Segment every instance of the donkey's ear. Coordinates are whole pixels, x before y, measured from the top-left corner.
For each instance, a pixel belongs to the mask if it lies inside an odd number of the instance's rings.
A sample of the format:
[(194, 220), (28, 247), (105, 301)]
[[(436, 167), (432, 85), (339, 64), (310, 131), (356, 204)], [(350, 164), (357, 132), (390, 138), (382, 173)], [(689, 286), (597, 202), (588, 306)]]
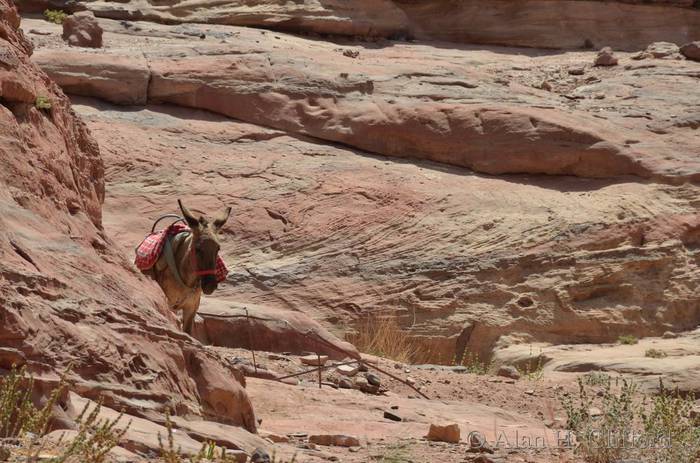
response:
[(178, 200), (178, 204), (185, 220), (191, 229), (197, 228), (199, 225), (199, 221), (183, 204), (179, 198)]
[(218, 230), (225, 224), (229, 217), (231, 212), (231, 207), (226, 207), (225, 209), (216, 216), (213, 222), (214, 227)]

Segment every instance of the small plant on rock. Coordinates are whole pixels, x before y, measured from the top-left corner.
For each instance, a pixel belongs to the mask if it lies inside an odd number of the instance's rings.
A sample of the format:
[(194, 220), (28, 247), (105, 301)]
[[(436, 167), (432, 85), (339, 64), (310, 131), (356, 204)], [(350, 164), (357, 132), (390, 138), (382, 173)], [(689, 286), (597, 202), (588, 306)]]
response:
[(54, 10), (48, 9), (44, 11), (44, 16), (46, 20), (52, 23), (58, 24), (62, 24), (68, 15), (64, 12), (60, 10)]
[(90, 405), (88, 401), (76, 421), (79, 427), (77, 435), (67, 445), (60, 456), (54, 459), (52, 463), (77, 462), (102, 463), (107, 460), (107, 455), (113, 448), (117, 446), (128, 430), (131, 425), (131, 421), (122, 429), (117, 429), (117, 424), (123, 419), (123, 413), (113, 420), (99, 419), (102, 403), (95, 404), (88, 414)]
[(567, 426), (575, 435), (575, 452), (591, 463), (607, 463), (628, 459), (637, 459), (653, 462), (694, 463), (700, 455), (700, 431), (690, 414), (694, 399), (670, 393), (661, 386), (658, 394), (649, 399), (629, 380), (608, 378), (605, 384), (591, 388), (583, 376), (579, 381), (578, 397), (567, 394), (561, 395), (560, 400), (567, 415)]
[(622, 335), (618, 337), (618, 343), (625, 345), (634, 345), (638, 343), (638, 339), (636, 336), (632, 335)]
[(27, 375), (24, 368), (17, 370), (13, 368), (4, 378), (0, 379), (0, 438), (15, 438), (24, 436), (28, 434), (40, 436), (46, 433), (52, 409), (64, 387), (62, 382), (42, 408), (36, 408), (31, 399), (31, 395), (34, 387), (34, 379)]
[(586, 385), (591, 386), (604, 386), (610, 382), (610, 375), (601, 371), (594, 371), (583, 375), (582, 380)]
[(37, 109), (44, 110), (48, 110), (52, 108), (52, 104), (50, 99), (48, 97), (44, 96), (38, 96), (35, 101), (35, 106)]
[[(522, 377), (530, 381), (538, 381), (544, 379), (544, 368), (542, 352), (540, 348), (539, 354), (536, 358), (536, 360), (534, 363), (528, 362), (522, 367), (517, 367), (518, 371)], [(533, 356), (533, 350), (531, 345), (530, 348), (530, 358), (534, 357)]]
[(479, 354), (470, 351), (466, 351), (463, 356), (461, 361), (455, 361), (454, 364), (466, 367), (468, 373), (479, 375), (483, 375), (487, 374), (493, 370), (493, 361), (485, 361), (480, 358)]
[(649, 349), (647, 349), (645, 353), (645, 357), (658, 359), (667, 357), (667, 353), (663, 351), (658, 349), (652, 348)]

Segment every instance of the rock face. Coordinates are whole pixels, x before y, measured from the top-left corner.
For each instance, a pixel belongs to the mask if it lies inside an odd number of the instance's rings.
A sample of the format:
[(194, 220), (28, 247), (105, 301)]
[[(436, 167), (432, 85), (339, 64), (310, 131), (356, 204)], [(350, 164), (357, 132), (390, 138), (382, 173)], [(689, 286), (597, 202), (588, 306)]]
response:
[(102, 48), (102, 29), (97, 22), (93, 13), (88, 11), (82, 11), (69, 16), (63, 21), (63, 33), (62, 38), (71, 46), (95, 48)]
[(75, 53), (52, 50), (38, 50), (33, 57), (33, 61), (38, 65), (58, 84), (67, 92), (75, 95), (98, 96), (104, 100), (123, 105), (136, 105), (145, 104), (147, 100), (147, 90), (150, 73), (146, 60), (135, 57), (128, 58), (100, 53), (92, 53), (80, 56), (80, 60), (75, 60)]
[(103, 396), (105, 404), (148, 419), (161, 417), (167, 407), (177, 414), (204, 417), (255, 431), (256, 424), (252, 406), (242, 385), (243, 377), (198, 343), (180, 333), (158, 290), (136, 272), (104, 231), (101, 208), (104, 197), (104, 165), (96, 143), (59, 88), (28, 59), (32, 48), (18, 28), (20, 21), (15, 8), (5, 0), (0, 0), (0, 134), (0, 296), (0, 345), (4, 347), (0, 368), (7, 369), (19, 359), (42, 383), (56, 384), (56, 374), (72, 363), (71, 388), (80, 395), (91, 397)]
[[(248, 318), (243, 307), (231, 307), (231, 304), (223, 304), (218, 301), (205, 301), (197, 314), (203, 319), (203, 341), (216, 346), (236, 348), (241, 347), (263, 351), (300, 353), (305, 352), (312, 352), (323, 354), (322, 358), (342, 359), (348, 357), (359, 358), (359, 354), (354, 346), (337, 338), (312, 319), (302, 313), (290, 311), (273, 311), (268, 308), (248, 305)], [(313, 362), (318, 361), (314, 354)]]
[[(641, 338), (637, 344), (577, 345), (564, 345), (558, 346), (545, 344), (525, 345), (514, 345), (498, 350), (495, 356), (496, 360), (523, 365), (539, 365), (546, 375), (572, 376), (576, 373), (593, 372), (606, 372), (613, 376), (617, 374), (633, 375), (637, 384), (649, 391), (658, 390), (660, 379), (668, 390), (677, 390), (683, 394), (696, 395), (700, 392), (700, 330), (696, 329), (667, 339), (656, 337)], [(661, 355), (653, 355), (654, 351)]]
[[(617, 92), (621, 107), (610, 107), (611, 100), (595, 103), (592, 95), (612, 85), (621, 86), (626, 93), (638, 69), (607, 76), (604, 84), (585, 76), (573, 86), (568, 82), (553, 92), (536, 91), (532, 82), (504, 69), (493, 69), (493, 64), (476, 67), (469, 64), (473, 54), (427, 53), (419, 46), (366, 49), (359, 58), (346, 57), (334, 46), (287, 35), (267, 41), (267, 32), (238, 28), (149, 26), (149, 33), (134, 33), (115, 22), (105, 20), (105, 27), (114, 32), (113, 65), (103, 72), (93, 65), (93, 52), (55, 53), (49, 47), (36, 58), (59, 83), (100, 98), (118, 86), (119, 77), (135, 67), (146, 72), (135, 75), (134, 91), (130, 96), (119, 92), (118, 100), (141, 101), (147, 84), (147, 100), (205, 109), (249, 122), (347, 145), (366, 151), (391, 156), (420, 158), (465, 167), (489, 174), (522, 173), (564, 174), (593, 177), (639, 176), (675, 183), (697, 178), (698, 172), (688, 167), (700, 142), (694, 137), (681, 147), (664, 137), (648, 137), (646, 123), (629, 128), (631, 118), (639, 117), (641, 100), (653, 110), (657, 106), (646, 93), (631, 107), (627, 96)], [(657, 112), (643, 117), (665, 119), (654, 124), (657, 131), (670, 132), (678, 121)], [(162, 46), (157, 52), (133, 53), (133, 46), (152, 46), (147, 36), (152, 34)], [(438, 71), (417, 76), (413, 68), (416, 55)], [(194, 47), (182, 44), (182, 34), (213, 37)], [(660, 98), (673, 98), (671, 104), (692, 106), (695, 97), (684, 104), (670, 88)], [(683, 69), (680, 77), (681, 85), (694, 85), (693, 70)], [(235, 50), (227, 40), (235, 40)], [(645, 141), (631, 144), (627, 140)]]
[[(622, 333), (640, 336), (695, 328), (700, 317), (695, 280), (698, 267), (697, 154), (699, 150), (697, 64), (686, 60), (634, 61), (629, 53), (618, 52), (619, 67), (591, 67), (596, 52), (523, 53), (501, 48), (438, 47), (434, 44), (392, 42), (390, 46), (340, 45), (277, 33), (233, 27), (199, 25), (173, 26), (100, 20), (105, 30), (108, 56), (147, 65), (147, 107), (126, 109), (89, 100), (76, 106), (101, 144), (107, 167), (106, 229), (130, 253), (157, 216), (176, 211), (173, 197), (183, 196), (202, 209), (233, 205), (235, 218), (224, 230), (223, 251), (233, 273), (207, 303), (225, 312), (248, 304), (269, 313), (303, 312), (339, 338), (367, 314), (394, 314), (407, 333), (422, 344), (430, 362), (453, 362), (470, 353), (485, 357), (495, 349), (520, 342), (611, 342)], [(57, 73), (62, 65), (50, 55), (66, 49), (44, 21), (25, 25), (51, 34), (34, 36), (43, 63)], [(208, 322), (219, 342), (248, 343), (243, 324), (227, 339), (228, 324), (212, 318)], [(286, 349), (277, 329), (261, 328), (266, 343)], [(112, 84), (85, 72), (79, 80), (107, 90)], [(75, 49), (69, 63), (89, 62), (93, 51)], [(204, 108), (238, 118), (233, 120), (194, 108)], [(349, 49), (362, 51), (353, 58), (344, 53)], [(576, 76), (567, 72), (574, 67), (584, 70)]]
[(693, 0), (665, 1), (624, 0), (620, 1), (576, 0), (497, 0), (486, 2), (479, 0), (463, 0), (459, 2), (400, 0), (362, 0), (353, 2), (306, 0), (291, 3), (266, 0), (231, 0), (220, 2), (210, 0), (196, 3), (179, 1), (153, 2), (148, 0), (104, 1), (24, 0), (18, 3), (28, 11), (40, 12), (47, 8), (89, 9), (101, 17), (125, 20), (145, 20), (166, 23), (201, 23), (264, 27), (281, 31), (349, 36), (393, 38), (413, 38), (456, 42), (550, 48), (587, 48), (608, 45), (620, 50), (637, 51), (652, 42), (663, 41), (682, 43), (700, 39), (700, 14)]

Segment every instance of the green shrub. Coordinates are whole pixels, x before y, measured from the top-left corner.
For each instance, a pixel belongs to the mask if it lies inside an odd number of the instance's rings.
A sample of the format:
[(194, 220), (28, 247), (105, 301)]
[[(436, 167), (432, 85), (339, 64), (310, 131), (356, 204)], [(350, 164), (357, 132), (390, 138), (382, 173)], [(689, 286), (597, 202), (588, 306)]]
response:
[(50, 99), (48, 97), (44, 96), (37, 96), (36, 100), (35, 101), (35, 106), (37, 109), (44, 110), (48, 110), (52, 108), (52, 104)]
[(645, 357), (652, 358), (663, 358), (667, 357), (667, 353), (663, 351), (658, 349), (652, 348), (648, 349), (647, 349), (645, 353)]
[(586, 385), (593, 386), (604, 386), (610, 382), (610, 375), (601, 371), (594, 371), (583, 375), (582, 379)]
[(483, 361), (478, 354), (470, 351), (466, 351), (463, 356), (461, 362), (453, 361), (455, 365), (463, 366), (467, 368), (467, 372), (472, 374), (481, 375), (487, 374), (493, 370), (493, 361)]
[(68, 15), (64, 12), (60, 10), (54, 10), (48, 9), (44, 11), (44, 16), (47, 21), (57, 24), (62, 24)]
[(633, 345), (638, 343), (638, 340), (636, 336), (632, 335), (620, 335), (618, 339), (618, 343), (626, 345)]

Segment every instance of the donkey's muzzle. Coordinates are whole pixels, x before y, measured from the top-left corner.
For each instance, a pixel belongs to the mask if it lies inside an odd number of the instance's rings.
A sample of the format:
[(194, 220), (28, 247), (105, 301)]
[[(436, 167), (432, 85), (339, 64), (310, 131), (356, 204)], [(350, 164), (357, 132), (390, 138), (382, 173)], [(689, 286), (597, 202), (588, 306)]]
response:
[(216, 277), (212, 275), (207, 275), (201, 278), (201, 283), (202, 291), (207, 295), (211, 294), (217, 289), (218, 285)]

